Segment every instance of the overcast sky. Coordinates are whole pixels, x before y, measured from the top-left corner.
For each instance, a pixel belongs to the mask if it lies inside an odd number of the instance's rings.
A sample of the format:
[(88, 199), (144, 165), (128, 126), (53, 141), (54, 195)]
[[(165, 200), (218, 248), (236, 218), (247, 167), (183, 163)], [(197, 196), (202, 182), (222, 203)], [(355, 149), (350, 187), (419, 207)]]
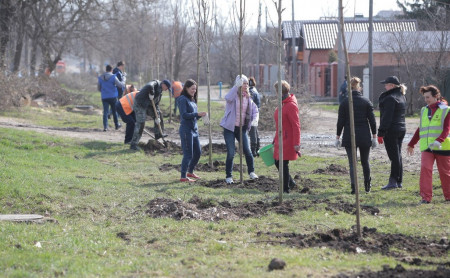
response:
[[(338, 16), (338, 0), (294, 0), (295, 20), (309, 20), (318, 19), (324, 16)], [(265, 26), (265, 6), (268, 10), (268, 16), (269, 26), (271, 21), (277, 23), (277, 15), (274, 1), (278, 2), (278, 0), (246, 0), (246, 16), (249, 29), (256, 29), (258, 16), (258, 3), (261, 2), (262, 6), (262, 26)], [(369, 0), (343, 0), (344, 10), (344, 15), (347, 17), (351, 17), (355, 14), (362, 14), (367, 18), (369, 14)], [(373, 14), (375, 15), (382, 10), (400, 10), (396, 3), (396, 0), (373, 0)], [(282, 15), (283, 21), (290, 20), (292, 19), (292, 0), (282, 0), (282, 5), (285, 10)], [(239, 7), (239, 0), (232, 1), (226, 1), (230, 7), (234, 1), (238, 7)], [(223, 0), (220, 0), (221, 5)]]

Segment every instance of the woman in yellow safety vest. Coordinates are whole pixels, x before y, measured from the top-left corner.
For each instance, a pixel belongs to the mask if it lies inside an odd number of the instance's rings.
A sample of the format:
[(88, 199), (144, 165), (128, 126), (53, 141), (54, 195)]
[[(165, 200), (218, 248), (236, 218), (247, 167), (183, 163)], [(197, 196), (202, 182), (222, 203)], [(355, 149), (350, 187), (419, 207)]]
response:
[(422, 152), (421, 157), (420, 188), (420, 194), (422, 198), (420, 204), (427, 204), (431, 202), (432, 198), (432, 174), (434, 162), (436, 160), (438, 170), (444, 195), (446, 201), (450, 201), (450, 137), (449, 133), (450, 129), (450, 115), (447, 101), (442, 97), (439, 89), (433, 85), (420, 87), (420, 92), (423, 96), (427, 105), (421, 109), (420, 125), (408, 145), (407, 151), (410, 156), (414, 153), (414, 145), (419, 141), (420, 151)]

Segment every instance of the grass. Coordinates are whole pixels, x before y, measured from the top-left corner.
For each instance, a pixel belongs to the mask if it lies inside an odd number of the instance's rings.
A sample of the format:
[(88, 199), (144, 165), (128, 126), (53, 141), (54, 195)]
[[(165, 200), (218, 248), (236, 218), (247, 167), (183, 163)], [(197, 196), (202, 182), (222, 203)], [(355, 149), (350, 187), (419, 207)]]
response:
[[(194, 195), (217, 202), (226, 200), (232, 203), (252, 202), (277, 197), (277, 193), (268, 193), (246, 189), (217, 189), (178, 183), (179, 173), (175, 170), (160, 173), (159, 166), (164, 163), (180, 164), (182, 156), (177, 154), (166, 156), (131, 152), (121, 144), (60, 138), (37, 133), (0, 127), (0, 214), (37, 213), (56, 219), (57, 223), (33, 224), (0, 222), (0, 277), (48, 277), (53, 276), (86, 277), (102, 276), (173, 277), (215, 276), (220, 277), (250, 277), (329, 276), (344, 272), (356, 272), (368, 269), (379, 272), (386, 263), (392, 267), (402, 262), (379, 254), (353, 254), (320, 248), (298, 249), (283, 245), (274, 245), (258, 242), (257, 232), (293, 232), (307, 234), (335, 228), (349, 228), (355, 224), (355, 216), (345, 213), (331, 214), (320, 205), (288, 216), (271, 213), (261, 217), (235, 221), (208, 222), (192, 220), (154, 219), (145, 214), (145, 205), (152, 199), (162, 197), (187, 201)], [(450, 234), (448, 204), (443, 202), (442, 190), (435, 189), (433, 203), (428, 206), (416, 206), (419, 199), (417, 185), (418, 173), (406, 172), (404, 181), (405, 189), (392, 192), (382, 192), (379, 188), (387, 178), (388, 165), (373, 160), (372, 165), (375, 188), (371, 194), (361, 194), (361, 204), (376, 206), (381, 210), (381, 216), (373, 216), (362, 212), (361, 225), (377, 228), (379, 232), (404, 234), (439, 239)], [(295, 193), (285, 196), (285, 200), (294, 200), (307, 203), (319, 198), (352, 203), (354, 196), (349, 195), (348, 176), (317, 174), (312, 172), (332, 163), (347, 167), (347, 160), (340, 158), (323, 158), (304, 155), (301, 159), (290, 164), (292, 173), (312, 180), (319, 185), (311, 194)], [(10, 111), (2, 115), (20, 116), (40, 124), (59, 126), (74, 125), (95, 128), (102, 119), (99, 115), (84, 116), (62, 110), (51, 110), (50, 113), (34, 109), (26, 109), (16, 114)], [(274, 256), (287, 261), (287, 268), (283, 271), (267, 272), (267, 266)], [(255, 159), (257, 174), (277, 178), (275, 167), (266, 167), (260, 159)], [(205, 180), (224, 179), (224, 173), (198, 172)], [(220, 103), (215, 103), (213, 117), (221, 118)], [(214, 159), (225, 161), (225, 154), (215, 154)], [(448, 257), (429, 259), (438, 262), (449, 261)], [(403, 264), (405, 268), (430, 268), (426, 266), (411, 266)], [(207, 163), (208, 157), (202, 156), (200, 163)], [(42, 248), (35, 247), (37, 242), (41, 242)], [(200, 109), (204, 109), (205, 103), (199, 103)], [(119, 237), (119, 233), (126, 236), (126, 240)], [(435, 174), (435, 184), (440, 184)]]

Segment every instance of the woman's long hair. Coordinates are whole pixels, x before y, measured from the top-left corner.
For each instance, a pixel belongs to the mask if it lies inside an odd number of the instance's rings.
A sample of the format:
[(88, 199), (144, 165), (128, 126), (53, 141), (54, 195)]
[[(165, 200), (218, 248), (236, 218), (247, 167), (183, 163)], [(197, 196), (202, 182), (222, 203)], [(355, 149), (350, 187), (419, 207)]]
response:
[(394, 84), (395, 88), (400, 88), (401, 93), (404, 95), (405, 95), (407, 90), (407, 86), (406, 85), (402, 83), (403, 84), (397, 85)]
[(360, 91), (361, 87), (360, 85), (361, 83), (361, 79), (357, 77), (352, 77), (350, 81), (352, 91)]
[(422, 95), (427, 92), (430, 92), (432, 96), (436, 98), (437, 100), (446, 104), (447, 104), (447, 100), (442, 96), (440, 90), (434, 85), (429, 85), (427, 86), (421, 86), (419, 91)]
[[(196, 82), (192, 79), (189, 79), (185, 81), (181, 95), (183, 95), (192, 101), (198, 102), (197, 101), (197, 97), (196, 97), (198, 93), (198, 87)], [(190, 96), (188, 92), (187, 93), (188, 88), (193, 87), (191, 86), (196, 85), (197, 87), (197, 89), (193, 97)]]

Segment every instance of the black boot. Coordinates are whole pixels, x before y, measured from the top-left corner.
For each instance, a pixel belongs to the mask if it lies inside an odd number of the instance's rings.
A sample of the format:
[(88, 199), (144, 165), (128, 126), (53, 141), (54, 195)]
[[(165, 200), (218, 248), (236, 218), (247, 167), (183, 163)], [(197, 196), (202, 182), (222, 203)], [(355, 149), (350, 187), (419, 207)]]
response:
[(351, 187), (351, 194), (355, 194), (355, 186), (352, 182)]
[(397, 181), (392, 178), (390, 178), (388, 184), (383, 187), (382, 186), (382, 190), (387, 190), (394, 189), (398, 187), (397, 185)]
[(290, 176), (289, 185), (289, 189), (292, 190), (296, 187), (296, 183)]
[(371, 178), (370, 178), (366, 181), (364, 181), (365, 191), (367, 193), (369, 193), (371, 190)]

